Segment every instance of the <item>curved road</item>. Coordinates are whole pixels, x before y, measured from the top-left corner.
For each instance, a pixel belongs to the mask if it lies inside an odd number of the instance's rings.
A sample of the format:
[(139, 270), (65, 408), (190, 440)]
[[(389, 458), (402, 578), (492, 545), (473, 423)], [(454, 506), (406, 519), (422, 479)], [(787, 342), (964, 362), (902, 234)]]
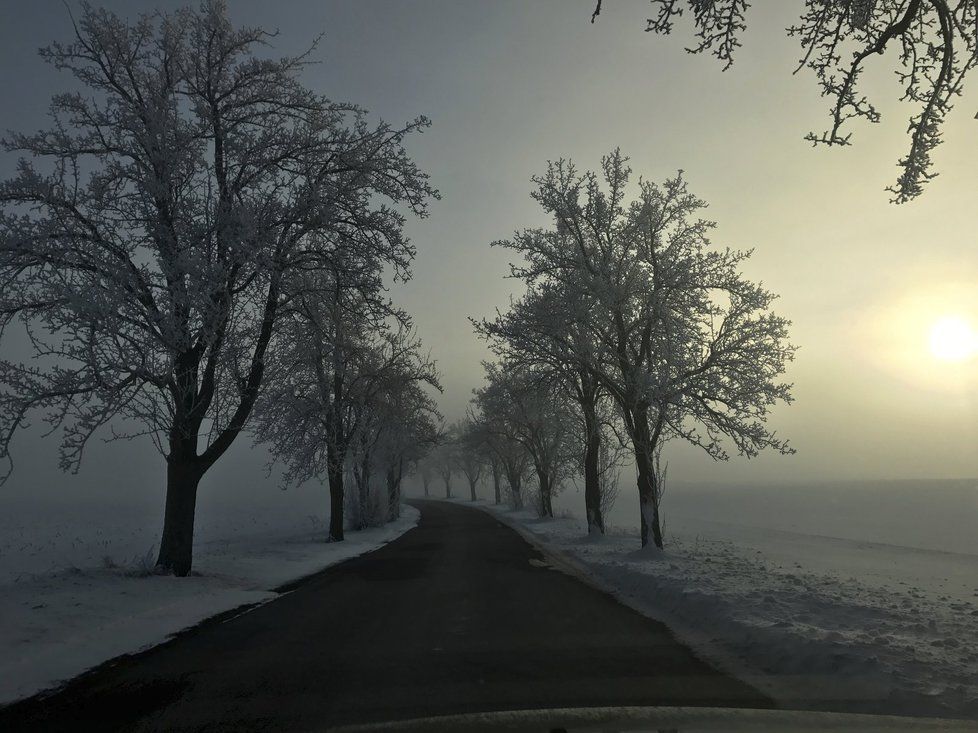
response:
[(0, 710), (0, 731), (55, 730), (314, 730), (334, 725), (487, 710), (614, 705), (692, 705), (770, 707), (772, 703), (746, 684), (718, 673), (677, 642), (666, 627), (624, 607), (605, 594), (549, 567), (541, 553), (512, 530), (483, 511), (448, 503), (420, 500), (421, 524), (375, 552), (345, 562), (303, 581), (279, 599), (246, 612), (213, 619), (152, 650), (100, 667), (47, 698), (33, 698)]

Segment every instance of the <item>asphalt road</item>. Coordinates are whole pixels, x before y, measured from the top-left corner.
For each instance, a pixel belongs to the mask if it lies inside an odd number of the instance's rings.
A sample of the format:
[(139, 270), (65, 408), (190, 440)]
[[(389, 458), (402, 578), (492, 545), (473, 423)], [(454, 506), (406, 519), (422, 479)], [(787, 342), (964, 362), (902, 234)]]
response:
[(481, 510), (440, 502), (416, 502), (422, 513), (419, 526), (377, 551), (343, 563), (301, 582), (279, 599), (248, 611), (211, 620), (159, 647), (99, 668), (47, 698), (33, 698), (0, 710), (0, 731), (143, 730), (183, 731), (322, 730), (332, 725), (489, 710), (612, 705), (690, 705), (768, 707), (772, 704), (748, 685), (719, 673), (678, 643), (665, 626), (646, 618), (574, 578), (549, 567), (541, 553), (512, 530)]

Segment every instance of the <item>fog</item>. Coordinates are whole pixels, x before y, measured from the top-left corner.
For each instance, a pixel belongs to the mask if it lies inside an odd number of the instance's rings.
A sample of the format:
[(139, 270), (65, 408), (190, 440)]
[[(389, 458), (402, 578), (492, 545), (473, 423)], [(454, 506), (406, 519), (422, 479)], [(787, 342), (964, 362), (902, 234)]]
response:
[[(433, 120), (432, 129), (406, 143), (443, 195), (428, 219), (407, 224), (418, 251), (413, 280), (390, 293), (414, 318), (443, 375), (442, 411), (449, 420), (462, 417), (488, 351), (472, 332), (467, 316), (489, 316), (520, 288), (505, 277), (510, 254), (488, 246), (518, 228), (548, 224), (529, 195), (531, 174), (543, 171), (548, 159), (571, 156), (581, 168), (597, 167), (600, 156), (619, 145), (637, 173), (659, 181), (683, 168), (693, 191), (710, 203), (716, 245), (756, 249), (746, 273), (781, 295), (777, 311), (793, 320), (792, 341), (801, 348), (787, 376), (795, 385), (796, 403), (778, 407), (771, 422), (798, 453), (716, 464), (692, 448), (669, 445), (670, 476), (695, 481), (772, 482), (862, 478), (961, 478), (978, 476), (978, 362), (944, 364), (930, 356), (926, 332), (934, 318), (951, 313), (978, 321), (976, 217), (978, 150), (974, 143), (978, 89), (959, 100), (934, 161), (941, 174), (914, 203), (894, 207), (883, 189), (897, 177), (896, 161), (905, 153), (908, 108), (893, 102), (900, 95), (887, 58), (863, 83), (884, 116), (881, 125), (856, 124), (850, 149), (812, 149), (802, 135), (828, 125), (827, 106), (809, 73), (790, 74), (800, 52), (783, 31), (797, 11), (796, 3), (757, 2), (735, 66), (723, 74), (714, 59), (684, 54), (685, 33), (662, 39), (642, 32), (649, 5), (645, 0), (615, 0), (591, 26), (592, 0), (398, 2), (268, 2), (233, 0), (234, 22), (278, 29), (276, 52), (300, 52), (321, 30), (325, 35), (304, 78), (311, 87), (397, 123), (423, 113)], [(43, 440), (35, 427), (14, 442), (15, 474), (0, 491), (9, 496), (96, 497), (159, 502), (163, 493), (163, 463), (148, 441), (103, 444), (95, 440), (77, 477), (58, 472), (56, 440)], [(38, 0), (7, 11), (0, 32), (0, 128), (24, 131), (42, 128), (49, 97), (72, 82), (38, 59), (36, 48), (71, 35), (70, 19), (60, 0)], [(230, 496), (278, 496), (277, 474), (265, 476), (266, 455), (243, 436), (205, 479), (202, 505)], [(179, 2), (117, 0), (103, 4), (126, 14)], [(291, 490), (289, 500), (318, 503), (317, 486)], [(4, 358), (27, 357), (16, 339), (4, 344)], [(12, 174), (15, 160), (0, 157), (4, 178)]]

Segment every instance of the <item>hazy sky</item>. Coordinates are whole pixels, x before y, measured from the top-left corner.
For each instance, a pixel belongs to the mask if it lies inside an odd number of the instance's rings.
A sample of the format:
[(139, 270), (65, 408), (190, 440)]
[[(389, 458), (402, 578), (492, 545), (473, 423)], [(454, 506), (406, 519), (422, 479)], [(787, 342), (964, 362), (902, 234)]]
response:
[[(792, 339), (801, 348), (788, 376), (795, 384), (796, 404), (776, 411), (772, 423), (798, 447), (798, 455), (716, 464), (688, 449), (672, 447), (670, 475), (677, 478), (736, 481), (860, 477), (966, 477), (978, 475), (978, 359), (955, 365), (936, 361), (928, 349), (928, 329), (941, 315), (958, 315), (978, 323), (978, 121), (978, 77), (951, 117), (935, 159), (941, 174), (918, 201), (897, 208), (883, 190), (897, 176), (896, 160), (905, 153), (908, 109), (894, 102), (899, 93), (886, 56), (863, 82), (884, 116), (882, 125), (855, 125), (851, 149), (813, 149), (801, 139), (808, 130), (826, 128), (828, 104), (807, 72), (791, 75), (800, 50), (782, 31), (803, 3), (768, 0), (755, 3), (735, 66), (723, 74), (714, 59), (684, 54), (685, 26), (670, 40), (643, 33), (647, 0), (609, 0), (597, 25), (588, 22), (593, 0), (296, 1), (230, 0), (234, 22), (280, 29), (276, 49), (289, 54), (301, 50), (320, 30), (326, 34), (306, 82), (335, 99), (350, 100), (395, 123), (425, 113), (434, 123), (430, 131), (406, 144), (443, 194), (427, 220), (408, 224), (418, 251), (414, 281), (392, 293), (414, 316), (444, 375), (443, 411), (458, 417), (481, 378), (480, 360), (487, 354), (466, 320), (505, 305), (516, 284), (504, 279), (509, 254), (487, 245), (521, 227), (548, 223), (529, 197), (529, 178), (554, 157), (572, 157), (582, 169), (596, 166), (601, 155), (620, 145), (636, 173), (660, 180), (682, 167), (694, 191), (710, 203), (717, 245), (756, 249), (747, 271), (782, 296), (777, 309), (793, 320)], [(50, 95), (69, 81), (39, 60), (36, 47), (70, 35), (67, 13), (60, 0), (6, 1), (0, 32), (0, 129), (41, 128)], [(140, 492), (146, 482), (162, 491), (162, 464), (148, 445), (96, 446), (78, 478), (61, 477), (55, 472), (55, 444), (38, 445), (35, 432), (18, 441), (18, 473), (2, 491), (30, 491), (46, 486)], [(221, 463), (215, 482), (261, 484), (262, 457), (243, 440)], [(104, 4), (125, 14), (181, 2), (117, 0)], [(0, 158), (4, 178), (12, 173), (12, 159)]]

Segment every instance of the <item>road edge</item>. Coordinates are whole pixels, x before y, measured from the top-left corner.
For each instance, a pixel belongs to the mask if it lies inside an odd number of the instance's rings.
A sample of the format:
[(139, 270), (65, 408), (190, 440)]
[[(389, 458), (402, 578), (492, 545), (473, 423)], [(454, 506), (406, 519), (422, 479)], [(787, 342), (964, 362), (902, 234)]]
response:
[(787, 691), (769, 680), (766, 676), (752, 670), (747, 663), (717, 648), (704, 631), (687, 626), (621, 590), (589, 568), (586, 563), (563, 550), (554, 546), (517, 519), (507, 515), (508, 511), (504, 504), (496, 505), (481, 501), (467, 505), (490, 515), (506, 526), (512, 529), (542, 554), (554, 568), (609, 596), (621, 605), (641, 615), (666, 627), (678, 643), (690, 650), (692, 654), (721, 673), (739, 680), (771, 699), (777, 709), (787, 709), (788, 699)]
[(238, 604), (215, 612), (169, 633), (164, 632), (158, 640), (143, 644), (129, 651), (112, 656), (85, 668), (77, 673), (14, 698), (0, 701), (0, 715), (22, 705), (26, 706), (38, 703), (54, 695), (59, 694), (76, 685), (83, 685), (90, 678), (127, 660), (135, 659), (219, 624), (224, 623), (283, 597), (307, 582), (346, 563), (376, 551), (400, 538), (417, 527), (421, 519), (421, 511), (403, 502), (402, 509), (408, 509), (416, 515), (397, 533), (358, 553), (344, 556), (326, 564), (316, 570), (302, 575), (273, 587), (258, 592), (273, 594), (269, 597)]

